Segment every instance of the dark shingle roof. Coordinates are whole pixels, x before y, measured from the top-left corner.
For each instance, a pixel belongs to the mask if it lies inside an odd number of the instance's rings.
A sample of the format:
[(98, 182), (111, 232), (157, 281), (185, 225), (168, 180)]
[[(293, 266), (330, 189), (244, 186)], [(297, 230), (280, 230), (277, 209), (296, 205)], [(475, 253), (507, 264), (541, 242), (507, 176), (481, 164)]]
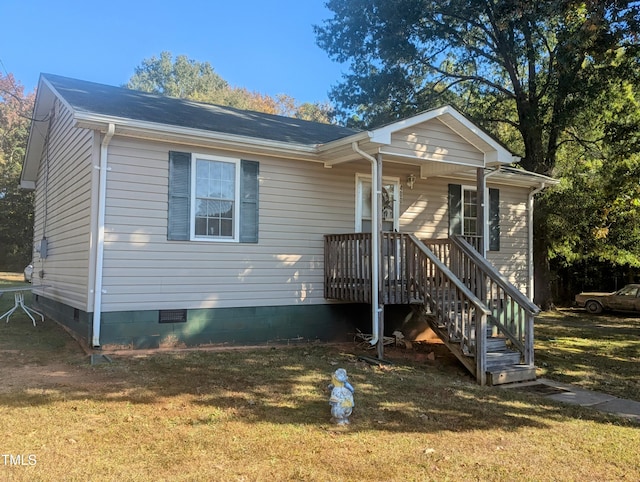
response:
[(256, 112), (168, 97), (49, 74), (42, 75), (75, 111), (84, 113), (95, 114), (202, 130), (295, 144), (308, 145), (322, 144), (358, 133), (359, 131), (339, 126)]

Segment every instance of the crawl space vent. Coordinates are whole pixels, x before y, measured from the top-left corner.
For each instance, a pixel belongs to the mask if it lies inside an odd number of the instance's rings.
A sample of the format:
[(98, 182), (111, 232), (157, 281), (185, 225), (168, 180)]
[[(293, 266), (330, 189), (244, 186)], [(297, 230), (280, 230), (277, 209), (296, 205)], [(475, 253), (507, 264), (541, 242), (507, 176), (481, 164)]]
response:
[(159, 310), (159, 323), (185, 323), (187, 320), (187, 309), (183, 309), (179, 310)]

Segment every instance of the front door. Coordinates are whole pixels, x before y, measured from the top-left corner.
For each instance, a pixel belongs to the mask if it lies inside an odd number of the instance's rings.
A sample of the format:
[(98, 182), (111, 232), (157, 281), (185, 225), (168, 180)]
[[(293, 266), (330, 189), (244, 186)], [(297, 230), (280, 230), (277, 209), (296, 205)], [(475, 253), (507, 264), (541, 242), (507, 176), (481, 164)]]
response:
[[(400, 186), (398, 178), (391, 178), (383, 177), (382, 202), (382, 227), (383, 231), (399, 231), (400, 193)], [(358, 174), (356, 177), (356, 232), (372, 232), (371, 217), (372, 209), (371, 198), (372, 184), (370, 176)]]

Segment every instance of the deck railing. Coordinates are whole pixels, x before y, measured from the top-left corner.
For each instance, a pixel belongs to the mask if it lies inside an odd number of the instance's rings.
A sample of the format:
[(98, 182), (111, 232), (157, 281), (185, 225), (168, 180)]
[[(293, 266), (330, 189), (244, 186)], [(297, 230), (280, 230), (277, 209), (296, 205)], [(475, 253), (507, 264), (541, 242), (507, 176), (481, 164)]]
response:
[(324, 286), (325, 298), (342, 300), (357, 303), (372, 303), (371, 288), (371, 233), (350, 233), (350, 234), (328, 235), (324, 236), (325, 281)]
[[(449, 343), (457, 345), (459, 353), (464, 354), (460, 359), (475, 375), (479, 384), (486, 384), (486, 337), (475, 334), (486, 334), (488, 318), (492, 313), (475, 294), (423, 243), (411, 234), (385, 232), (382, 236), (381, 249), (381, 268), (380, 299), (384, 303), (424, 303), (434, 313)], [(371, 302), (371, 269), (370, 265), (371, 235), (367, 233), (325, 235), (325, 298), (357, 302)]]

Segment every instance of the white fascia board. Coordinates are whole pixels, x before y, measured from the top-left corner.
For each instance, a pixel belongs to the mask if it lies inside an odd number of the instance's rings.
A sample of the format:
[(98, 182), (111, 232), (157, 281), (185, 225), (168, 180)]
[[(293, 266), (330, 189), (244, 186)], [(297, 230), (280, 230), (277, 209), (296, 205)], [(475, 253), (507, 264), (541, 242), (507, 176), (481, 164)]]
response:
[(389, 124), (380, 128), (374, 129), (371, 132), (371, 141), (387, 145), (391, 144), (391, 135), (395, 132), (433, 119), (450, 112), (453, 109), (449, 106), (445, 106), (437, 109), (430, 110), (409, 118)]
[(167, 142), (172, 142), (194, 146), (225, 148), (231, 150), (246, 150), (252, 152), (260, 152), (270, 155), (278, 155), (282, 157), (321, 162), (317, 157), (318, 150), (316, 146), (310, 146), (236, 135), (210, 131), (135, 120), (124, 118), (84, 113), (75, 113), (76, 126), (105, 132), (109, 123), (114, 123), (116, 127), (116, 135)]
[(33, 119), (31, 123), (25, 156), (23, 163), (20, 181), (21, 187), (27, 189), (31, 189), (28, 186), (36, 181), (39, 165), (45, 145), (47, 130), (48, 132), (49, 114), (54, 104), (55, 97), (55, 93), (49, 84), (45, 79), (41, 77), (39, 83), (34, 104)]

